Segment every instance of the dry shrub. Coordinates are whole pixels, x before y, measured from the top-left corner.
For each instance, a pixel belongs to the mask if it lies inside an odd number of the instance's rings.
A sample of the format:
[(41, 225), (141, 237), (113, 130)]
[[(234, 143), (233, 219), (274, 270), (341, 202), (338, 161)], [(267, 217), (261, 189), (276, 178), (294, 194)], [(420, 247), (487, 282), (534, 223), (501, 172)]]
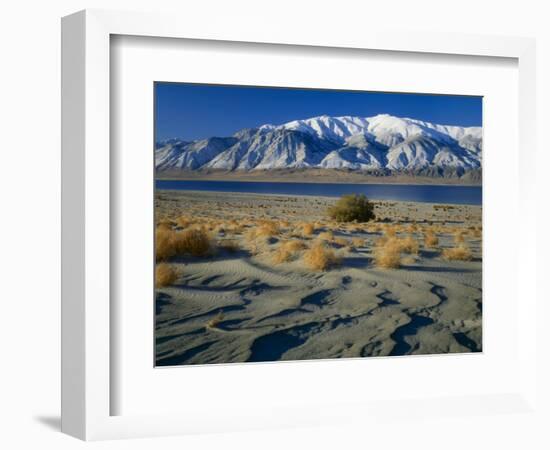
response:
[(382, 231), (382, 227), (378, 224), (374, 224), (372, 225), (368, 225), (366, 229), (368, 233), (377, 233)]
[(302, 250), (306, 248), (307, 248), (307, 246), (303, 241), (297, 240), (289, 240), (291, 241), (284, 242), (282, 245), (283, 247), (292, 252), (294, 252)]
[(367, 222), (375, 218), (374, 210), (374, 206), (364, 194), (354, 194), (350, 195), (345, 195), (338, 200), (334, 205), (328, 208), (328, 214), (330, 218), (338, 222), (351, 222), (355, 221), (360, 222)]
[(415, 239), (411, 236), (407, 236), (406, 238), (398, 239), (399, 238), (394, 238), (397, 242), (397, 244), (401, 246), (401, 251), (405, 253), (412, 254), (418, 254), (419, 249), (419, 245), (416, 239)]
[(376, 238), (375, 245), (377, 247), (381, 247), (385, 245), (388, 241), (390, 239), (386, 236), (382, 236), (377, 239)]
[(353, 246), (357, 247), (361, 247), (365, 246), (365, 239), (357, 237), (353, 237), (355, 238), (352, 238), (352, 242)]
[(278, 235), (280, 231), (279, 225), (276, 223), (272, 221), (265, 221), (258, 227), (256, 231), (256, 235), (259, 237), (272, 237)]
[(218, 326), (223, 320), (224, 319), (224, 315), (222, 311), (220, 311), (216, 316), (207, 322), (207, 327), (210, 328), (214, 328)]
[(244, 234), (245, 241), (248, 243), (251, 243), (257, 239), (257, 228), (248, 228)]
[(168, 231), (172, 230), (175, 224), (173, 221), (166, 219), (159, 221), (157, 225), (157, 230), (161, 230)]
[(477, 229), (472, 229), (470, 233), (471, 237), (477, 238), (481, 238), (482, 237), (482, 233), (481, 230)]
[(416, 261), (416, 259), (412, 256), (407, 256), (403, 258), (402, 257), (401, 263), (404, 265), (411, 265), (415, 263)]
[(236, 234), (234, 235), (239, 235), (243, 233), (245, 227), (243, 226), (245, 225), (237, 224), (232, 224), (228, 226), (227, 231), (229, 233)]
[(332, 231), (326, 231), (324, 232), (323, 232), (318, 235), (318, 239), (324, 241), (333, 241), (334, 239), (334, 235)]
[(443, 252), (443, 259), (454, 261), (452, 260), (461, 261), (468, 261), (472, 259), (472, 253), (470, 249), (464, 245), (460, 245), (454, 248), (444, 249)]
[(345, 227), (346, 230), (352, 233), (364, 232), (364, 227), (358, 224), (352, 223), (351, 224), (347, 224)]
[(282, 263), (291, 261), (293, 256), (293, 253), (281, 246), (274, 251), (272, 255), (272, 262), (275, 264), (280, 264)]
[(225, 234), (227, 230), (227, 226), (225, 223), (221, 222), (219, 223), (215, 224), (210, 224), (209, 227), (210, 230), (215, 232), (217, 234)]
[(285, 235), (285, 237), (292, 238), (301, 238), (306, 237), (301, 231), (296, 228), (296, 229), (293, 230), (289, 230)]
[(332, 250), (327, 248), (322, 244), (322, 243), (318, 243), (303, 253), (303, 260), (307, 267), (313, 270), (320, 270), (324, 271), (336, 265), (340, 262)]
[(249, 228), (245, 233), (244, 236), (246, 244), (246, 247), (252, 255), (256, 255), (264, 251), (268, 243), (268, 237), (259, 235), (258, 230), (259, 230), (258, 226), (253, 228)]
[(244, 237), (246, 241), (250, 242), (258, 239), (261, 238), (269, 237), (263, 232), (266, 230), (260, 230), (261, 226), (255, 225), (246, 230), (244, 234)]
[(165, 263), (161, 263), (156, 265), (155, 272), (155, 286), (158, 288), (168, 286), (173, 284), (177, 280), (178, 276), (177, 271), (170, 265)]
[(279, 234), (280, 230), (279, 226), (275, 222), (269, 221), (264, 221), (259, 225), (253, 226), (245, 232), (245, 240), (251, 244), (260, 238), (267, 238), (272, 237)]
[(238, 241), (234, 239), (225, 239), (219, 243), (219, 247), (229, 252), (230, 253), (235, 253), (239, 251), (240, 249), (240, 245)]
[(195, 257), (202, 256), (206, 256), (213, 248), (213, 243), (211, 238), (207, 232), (203, 229), (188, 229), (181, 232), (175, 233), (174, 240), (174, 245), (176, 250), (176, 254), (181, 255), (188, 254)]
[(315, 229), (314, 225), (310, 223), (303, 223), (305, 224), (301, 224), (301, 227), (302, 235), (306, 236), (310, 236), (314, 234)]
[(155, 234), (155, 239), (156, 261), (164, 261), (170, 259), (176, 255), (176, 249), (174, 243), (174, 238), (175, 232), (166, 229), (162, 227), (158, 227)]
[(400, 267), (401, 263), (401, 247), (396, 243), (394, 239), (386, 240), (386, 243), (376, 248), (374, 252), (374, 259), (376, 267), (385, 268), (396, 268)]
[(258, 236), (257, 231), (259, 229), (255, 228), (249, 228), (249, 229), (245, 231), (244, 236), (245, 241), (247, 242), (251, 242), (255, 240)]
[(424, 242), (426, 247), (429, 248), (433, 248), (437, 247), (439, 243), (439, 239), (438, 238), (434, 233), (428, 232), (427, 232), (424, 237)]
[(176, 223), (179, 227), (186, 228), (192, 224), (193, 222), (191, 219), (185, 216), (181, 216), (177, 218)]
[(397, 228), (398, 227), (392, 226), (386, 226), (384, 230), (384, 233), (386, 237), (391, 238), (396, 236)]
[(376, 266), (383, 268), (398, 268), (402, 264), (401, 255), (402, 253), (411, 254), (417, 254), (419, 250), (419, 245), (416, 239), (410, 236), (403, 238), (383, 236), (377, 240), (374, 256)]
[(224, 228), (223, 224), (220, 224), (215, 221), (211, 220), (209, 220), (201, 227), (197, 227), (200, 229), (204, 229), (208, 231), (215, 232), (219, 229), (223, 232)]
[(418, 231), (418, 225), (416, 223), (412, 223), (407, 227), (407, 231), (410, 233), (414, 233)]
[(464, 232), (461, 230), (459, 230), (455, 232), (454, 237), (454, 242), (455, 244), (459, 244), (464, 243)]
[(203, 221), (195, 221), (194, 223), (190, 223), (187, 228), (189, 229), (198, 230), (206, 230), (211, 227), (209, 227), (207, 222)]
[(268, 242), (264, 239), (259, 239), (252, 241), (248, 242), (247, 248), (251, 255), (259, 255), (259, 254), (267, 251)]
[(281, 244), (273, 254), (272, 259), (273, 263), (278, 264), (291, 261), (294, 257), (297, 252), (308, 247), (302, 242), (298, 240), (290, 240), (292, 241), (287, 241)]

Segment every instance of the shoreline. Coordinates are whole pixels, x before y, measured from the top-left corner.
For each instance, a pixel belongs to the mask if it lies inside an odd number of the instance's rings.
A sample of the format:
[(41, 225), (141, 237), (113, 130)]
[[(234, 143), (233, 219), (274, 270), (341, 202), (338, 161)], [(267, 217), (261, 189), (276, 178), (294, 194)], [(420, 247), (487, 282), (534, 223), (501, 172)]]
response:
[[(332, 196), (313, 194), (296, 194), (253, 192), (223, 191), (210, 190), (192, 189), (165, 189), (155, 187), (154, 191), (156, 195), (162, 193), (168, 193), (173, 194), (178, 193), (215, 194), (255, 196), (283, 197), (305, 199), (313, 199), (317, 198), (332, 202), (341, 197), (339, 196)], [(390, 202), (398, 204), (427, 205), (434, 205), (441, 206), (448, 205), (456, 207), (477, 207), (482, 208), (483, 204), (469, 203), (434, 202), (426, 202), (410, 200), (382, 199), (367, 196), (369, 200), (375, 203)]]
[(155, 180), (174, 181), (220, 181), (253, 182), (288, 183), (337, 184), (396, 185), (441, 186), (451, 186), (482, 187), (482, 181), (464, 181), (459, 178), (451, 178), (420, 176), (398, 175), (377, 176), (350, 172), (324, 172), (316, 170), (312, 171), (292, 172), (288, 173), (278, 172), (229, 172), (197, 173), (193, 172), (169, 173), (155, 172)]

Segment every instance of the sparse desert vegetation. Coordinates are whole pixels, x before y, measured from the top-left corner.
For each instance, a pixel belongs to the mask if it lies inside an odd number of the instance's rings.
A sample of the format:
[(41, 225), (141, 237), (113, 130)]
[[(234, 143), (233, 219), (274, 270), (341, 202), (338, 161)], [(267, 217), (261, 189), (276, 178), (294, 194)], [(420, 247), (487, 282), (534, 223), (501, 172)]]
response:
[(156, 261), (166, 261), (177, 256), (181, 256), (190, 255), (196, 257), (206, 256), (215, 247), (212, 239), (208, 232), (203, 229), (186, 229), (182, 231), (177, 231), (164, 227), (157, 227), (155, 237)]
[(464, 237), (466, 233), (466, 231), (464, 230), (456, 230), (454, 234), (454, 243), (457, 244), (461, 244), (465, 242), (465, 238)]
[(224, 320), (224, 316), (223, 312), (220, 311), (217, 315), (208, 321), (206, 325), (209, 328), (215, 328)]
[(352, 194), (343, 196), (332, 206), (328, 208), (328, 214), (330, 218), (339, 222), (350, 222), (354, 221), (359, 222), (367, 222), (375, 218), (374, 209), (374, 205), (369, 201), (365, 195)]
[[(154, 335), (154, 366), (165, 366), (482, 352), (483, 249), (482, 204), (493, 199), (483, 191), (484, 164), (483, 99), (475, 95), (428, 95), (420, 93), (346, 91), (320, 86), (310, 88), (172, 83), (167, 80), (149, 86), (155, 106), (152, 118), (154, 139), (146, 140), (154, 176), (154, 228), (139, 240), (135, 230), (148, 224), (125, 219), (120, 244), (141, 264), (124, 264), (124, 279), (139, 289), (142, 281), (141, 263), (155, 263)], [(234, 391), (236, 403), (242, 391), (224, 371), (207, 383), (214, 390)], [(302, 391), (314, 388), (312, 377), (296, 376), (281, 379), (280, 396), (288, 395), (284, 386), (294, 382)], [(329, 372), (314, 374), (327, 386), (345, 387), (350, 377), (333, 378)], [(442, 374), (426, 371), (425, 383), (469, 383), (473, 380), (446, 379)], [(216, 415), (233, 407), (235, 401), (220, 405), (205, 398), (202, 406)], [(254, 378), (263, 384), (257, 395), (273, 391), (273, 385), (256, 368)], [(132, 208), (148, 212), (147, 204), (139, 205), (141, 192), (136, 190), (133, 204), (122, 204), (123, 213)], [(413, 393), (421, 386), (404, 373), (397, 376)], [(395, 389), (395, 379), (379, 382), (380, 389)], [(191, 379), (182, 380), (181, 389), (198, 389)], [(125, 289), (129, 301), (139, 306), (133, 289)], [(340, 394), (353, 402), (355, 392), (340, 389)], [(411, 71), (395, 71), (400, 78), (417, 77)], [(371, 383), (368, 367), (362, 375), (363, 387)], [(369, 28), (378, 17), (364, 17), (364, 28)], [(363, 444), (368, 448), (378, 445), (366, 435)], [(232, 72), (228, 64), (220, 64), (219, 72)], [(296, 72), (290, 59), (283, 69)], [(345, 67), (334, 67), (346, 79)], [(393, 20), (390, 3), (386, 21)], [(146, 261), (152, 249), (155, 261)], [(392, 429), (408, 432), (397, 424)], [(495, 236), (493, 226), (486, 235)]]
[(295, 239), (283, 243), (282, 246), (289, 251), (294, 252), (296, 252), (304, 249), (307, 248), (307, 244), (303, 241), (296, 239)]
[(199, 257), (206, 256), (213, 247), (212, 239), (204, 229), (189, 229), (181, 232), (177, 232), (175, 236), (175, 242), (177, 254), (187, 255), (188, 254), (192, 256)]
[(467, 246), (463, 245), (459, 245), (459, 246), (451, 248), (445, 249), (443, 251), (443, 258), (450, 261), (468, 261), (472, 259), (472, 252)]
[(301, 229), (304, 236), (310, 236), (314, 234), (315, 228), (313, 224), (311, 223), (303, 223), (301, 224), (300, 225)]
[(230, 253), (234, 253), (238, 252), (241, 248), (241, 247), (238, 240), (236, 239), (225, 239), (218, 243), (218, 246), (223, 249)]
[(377, 243), (374, 254), (375, 266), (383, 268), (397, 268), (401, 266), (401, 258), (402, 254), (418, 254), (419, 248), (418, 242), (410, 236), (402, 237), (404, 238), (382, 236)]
[(377, 247), (374, 252), (374, 256), (375, 266), (386, 269), (392, 269), (400, 267), (401, 263), (401, 252), (402, 254), (401, 246), (393, 239), (384, 242), (384, 244)]
[(269, 220), (261, 222), (259, 226), (257, 226), (256, 231), (256, 235), (259, 237), (272, 237), (278, 235), (280, 231), (280, 227), (278, 223)]
[(155, 284), (156, 288), (169, 286), (173, 284), (178, 278), (178, 274), (174, 267), (168, 264), (164, 263), (156, 264), (155, 273)]
[(274, 251), (272, 259), (274, 264), (279, 264), (290, 261), (296, 258), (298, 252), (307, 248), (306, 244), (299, 240), (295, 239), (293, 240), (287, 241), (280, 244), (278, 248)]
[(334, 233), (330, 230), (326, 231), (324, 231), (320, 233), (319, 234), (317, 237), (318, 240), (323, 241), (329, 241), (329, 242), (334, 240)]
[(399, 240), (398, 242), (401, 248), (402, 252), (410, 254), (418, 254), (419, 248), (419, 246), (418, 241), (411, 236), (407, 236)]
[(428, 231), (430, 232), (425, 233), (424, 238), (424, 242), (426, 247), (429, 248), (434, 248), (438, 246), (439, 242), (439, 240), (437, 236), (434, 232)]
[(155, 239), (156, 261), (165, 261), (175, 256), (176, 252), (174, 241), (174, 233), (171, 229), (167, 229), (164, 225), (157, 228), (155, 235)]
[(398, 230), (397, 226), (393, 225), (387, 225), (383, 228), (384, 234), (387, 238), (391, 238), (396, 236)]
[[(373, 215), (355, 215), (354, 208), (364, 203), (361, 198), (340, 202), (331, 198), (164, 191), (156, 197), (156, 223), (155, 240), (156, 260), (155, 279), (158, 307), (156, 336), (162, 338), (157, 345), (157, 361), (161, 366), (177, 360), (187, 364), (255, 360), (261, 348), (277, 349), (276, 336), (284, 336), (280, 342), (304, 342), (276, 357), (280, 359), (306, 359), (315, 357), (392, 355), (396, 345), (416, 353), (441, 353), (439, 345), (447, 351), (470, 351), (481, 348), (481, 283), (482, 231), (480, 207), (463, 205), (440, 205), (387, 201), (383, 202), (369, 201)], [(398, 340), (396, 330), (410, 323), (412, 311), (425, 309), (437, 325), (438, 340), (430, 340), (430, 324), (423, 327), (426, 339), (417, 335)], [(332, 334), (336, 337), (329, 353), (319, 353), (318, 339)], [(471, 340), (458, 342), (454, 336), (461, 332)], [(447, 299), (442, 303), (438, 298), (439, 293)], [(180, 335), (186, 339), (171, 338)]]
[(306, 267), (312, 270), (318, 270), (323, 271), (338, 265), (341, 261), (336, 256), (333, 250), (328, 248), (323, 243), (315, 243), (311, 248), (304, 252), (303, 256), (303, 260)]

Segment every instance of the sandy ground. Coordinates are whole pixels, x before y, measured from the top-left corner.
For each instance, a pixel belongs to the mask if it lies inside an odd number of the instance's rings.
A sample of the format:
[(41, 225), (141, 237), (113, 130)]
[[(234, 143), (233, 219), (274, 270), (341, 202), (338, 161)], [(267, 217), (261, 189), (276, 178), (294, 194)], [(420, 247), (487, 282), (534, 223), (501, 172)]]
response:
[[(472, 252), (471, 261), (449, 261), (443, 258), (442, 250), (454, 246), (453, 234), (457, 229), (470, 230), (481, 226), (481, 206), (456, 206), (448, 208), (426, 203), (394, 202), (378, 202), (375, 209), (379, 223), (360, 225), (340, 225), (328, 222), (325, 209), (336, 200), (332, 198), (174, 191), (158, 191), (156, 197), (157, 221), (176, 218), (182, 215), (210, 225), (216, 248), (206, 257), (182, 256), (169, 261), (178, 271), (178, 278), (172, 285), (156, 289), (156, 364), (162, 365), (198, 364), (420, 354), (434, 354), (482, 351), (482, 280), (481, 237), (472, 233), (465, 236), (465, 242)], [(298, 237), (309, 247), (327, 230), (332, 231), (334, 239), (328, 242), (340, 260), (340, 264), (325, 271), (312, 270), (306, 267), (299, 251), (289, 262), (273, 264), (273, 253), (283, 241)], [(400, 227), (397, 235), (412, 236), (421, 244), (418, 254), (404, 255), (400, 269), (385, 269), (374, 266), (373, 256), (376, 240), (382, 236), (386, 222)], [(246, 239), (246, 229), (254, 227), (254, 221), (263, 219), (282, 221), (280, 233), (262, 241), (261, 248), (251, 251)], [(425, 248), (422, 232), (431, 227), (438, 232), (439, 243), (436, 248)], [(310, 236), (300, 236), (297, 230), (301, 222), (315, 223), (315, 232)], [(225, 249), (223, 243), (232, 241), (232, 251)], [(245, 223), (244, 230), (234, 225)]]

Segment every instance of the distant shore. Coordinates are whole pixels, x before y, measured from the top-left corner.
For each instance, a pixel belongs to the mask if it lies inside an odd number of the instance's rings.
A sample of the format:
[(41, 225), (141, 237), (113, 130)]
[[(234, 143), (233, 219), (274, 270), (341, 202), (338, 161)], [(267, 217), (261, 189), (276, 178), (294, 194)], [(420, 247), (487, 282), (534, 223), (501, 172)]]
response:
[(200, 171), (182, 171), (156, 172), (155, 178), (161, 180), (198, 180), (221, 181), (251, 181), (274, 182), (328, 183), (388, 184), (442, 185), (473, 186), (482, 186), (482, 180), (473, 180), (467, 177), (436, 177), (416, 175), (398, 174), (376, 175), (358, 172), (332, 169), (280, 169), (282, 170), (258, 171), (222, 171), (218, 170)]

